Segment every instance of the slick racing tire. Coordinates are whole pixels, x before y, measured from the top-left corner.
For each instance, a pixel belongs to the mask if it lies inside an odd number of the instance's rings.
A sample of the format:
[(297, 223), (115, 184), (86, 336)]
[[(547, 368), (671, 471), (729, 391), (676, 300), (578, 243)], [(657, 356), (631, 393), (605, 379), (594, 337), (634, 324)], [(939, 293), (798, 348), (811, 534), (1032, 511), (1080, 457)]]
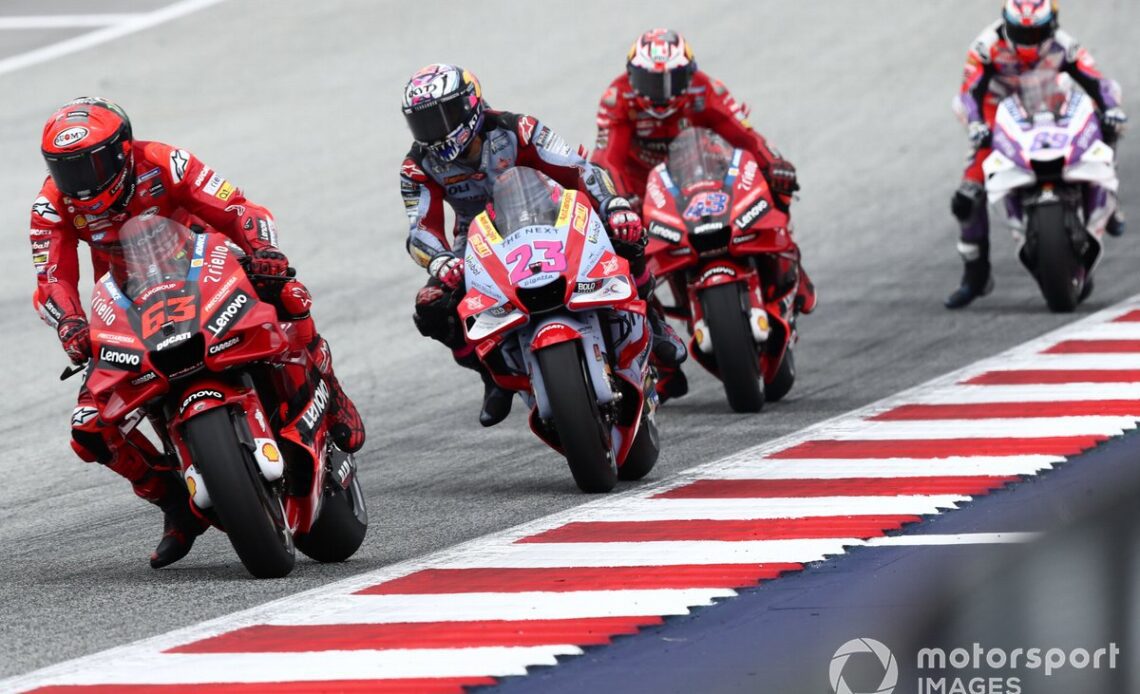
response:
[(351, 557), (361, 546), (368, 528), (367, 510), (357, 474), (354, 473), (347, 489), (332, 481), (325, 492), (319, 516), (308, 533), (298, 535), (295, 540), (297, 548), (307, 556), (319, 562), (327, 563), (342, 562)]
[(785, 352), (775, 376), (765, 387), (764, 394), (767, 401), (774, 402), (782, 400), (792, 388), (795, 382), (796, 374), (795, 363), (793, 351), (789, 347)]
[(1075, 254), (1067, 227), (1065, 209), (1060, 203), (1033, 207), (1028, 210), (1028, 234), (1035, 235), (1038, 258), (1036, 264), (1039, 286), (1050, 310), (1059, 313), (1068, 313), (1074, 311), (1079, 302), (1082, 287), (1078, 274), (1080, 261)]
[(580, 490), (587, 493), (603, 493), (613, 489), (617, 481), (617, 470), (612, 451), (609, 429), (603, 420), (576, 342), (562, 342), (538, 351), (537, 356), (543, 381), (550, 404), (555, 428), (573, 477)]
[(236, 553), (249, 572), (257, 578), (279, 578), (289, 574), (295, 565), (295, 549), (292, 534), (287, 524), (280, 498), (263, 479), (250, 452), (240, 444), (228, 408), (218, 408), (192, 418), (185, 424), (185, 436), (195, 466), (201, 475), (208, 491), (215, 511)]
[(618, 476), (620, 480), (627, 481), (639, 480), (646, 476), (656, 464), (659, 454), (659, 434), (655, 422), (647, 416), (643, 416), (638, 431), (623, 463), (618, 469)]
[(763, 382), (760, 376), (758, 352), (748, 322), (748, 313), (745, 309), (745, 298), (738, 283), (729, 283), (702, 290), (700, 298), (713, 345), (713, 351), (721, 381), (730, 406), (735, 412), (758, 412), (762, 409), (765, 398)]

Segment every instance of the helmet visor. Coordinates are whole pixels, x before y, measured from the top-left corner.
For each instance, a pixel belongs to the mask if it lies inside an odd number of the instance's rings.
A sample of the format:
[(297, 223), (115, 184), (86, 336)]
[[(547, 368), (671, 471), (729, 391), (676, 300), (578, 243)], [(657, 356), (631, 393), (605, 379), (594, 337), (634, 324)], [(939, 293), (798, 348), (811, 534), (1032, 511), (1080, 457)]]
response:
[(1022, 46), (1037, 46), (1054, 37), (1055, 31), (1052, 22), (1036, 26), (1024, 26), (1017, 22), (1006, 21), (1006, 35), (1012, 43)]
[(459, 95), (454, 98), (432, 102), (407, 108), (404, 111), (407, 122), (414, 139), (421, 144), (428, 145), (446, 140), (456, 128), (466, 123), (470, 115), (470, 109), (465, 103), (466, 97)]
[(682, 68), (658, 72), (635, 66), (630, 66), (629, 73), (631, 86), (641, 96), (646, 98), (655, 105), (667, 105), (675, 98), (682, 94), (688, 89), (691, 79), (690, 70)]
[(44, 154), (45, 159), (51, 176), (56, 185), (64, 195), (82, 200), (97, 195), (108, 187), (121, 172), (125, 163), (125, 155), (117, 137), (114, 140), (95, 149), (66, 154)]

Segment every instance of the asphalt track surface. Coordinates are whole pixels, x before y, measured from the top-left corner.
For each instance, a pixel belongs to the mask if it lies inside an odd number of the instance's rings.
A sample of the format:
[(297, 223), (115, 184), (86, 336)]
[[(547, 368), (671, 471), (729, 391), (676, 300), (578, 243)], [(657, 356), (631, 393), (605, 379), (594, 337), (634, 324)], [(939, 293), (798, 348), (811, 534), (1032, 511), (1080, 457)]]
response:
[[(991, 0), (939, 0), (901, 7), (897, 2), (605, 3), (449, 3), (446, 13), (426, 3), (307, 2), (231, 1), (112, 43), (0, 77), (7, 106), (0, 115), (0, 212), (10, 240), (0, 248), (0, 334), (5, 335), (0, 464), (0, 614), (4, 614), (2, 677), (177, 628), (443, 547), (583, 502), (562, 462), (530, 434), (520, 413), (490, 432), (478, 426), (479, 380), (451, 364), (444, 349), (419, 336), (410, 323), (411, 301), (425, 275), (403, 253), (404, 220), (395, 177), (408, 140), (397, 105), (404, 79), (422, 64), (442, 60), (461, 63), (478, 73), (493, 106), (535, 114), (571, 140), (591, 143), (596, 99), (622, 66), (628, 42), (646, 27), (669, 24), (685, 31), (702, 65), (753, 106), (755, 124), (799, 166), (805, 191), (794, 209), (807, 265), (821, 291), (821, 308), (801, 323), (798, 383), (788, 400), (755, 417), (729, 414), (718, 382), (691, 367), (692, 393), (661, 411), (663, 454), (653, 479), (711, 460), (873, 401), (1062, 325), (1072, 318), (1047, 314), (1035, 286), (1014, 258), (1008, 236), (995, 224), (996, 294), (966, 312), (950, 314), (939, 305), (960, 274), (947, 202), (961, 170), (964, 136), (948, 109), (970, 41), (997, 9)], [(29, 309), (34, 280), (25, 237), (28, 210), (44, 171), (36, 150), (42, 121), (61, 102), (87, 92), (110, 96), (129, 109), (139, 138), (164, 140), (192, 150), (276, 213), (284, 247), (315, 294), (317, 322), (333, 345), (340, 377), (366, 416), (371, 439), (359, 461), (373, 521), (369, 538), (353, 562), (335, 567), (303, 562), (285, 581), (250, 581), (221, 533), (207, 533), (186, 560), (159, 573), (144, 562), (159, 533), (161, 517), (107, 470), (78, 462), (68, 448), (68, 421), (77, 384), (55, 380), (65, 361), (54, 338)], [(1064, 25), (1094, 50), (1105, 70), (1123, 83), (1130, 112), (1140, 115), (1136, 2), (1117, 0), (1065, 7)], [(1087, 313), (1139, 292), (1137, 230), (1110, 242)], [(1140, 220), (1131, 185), (1140, 176), (1132, 142), (1124, 142), (1121, 172), (1127, 211)]]

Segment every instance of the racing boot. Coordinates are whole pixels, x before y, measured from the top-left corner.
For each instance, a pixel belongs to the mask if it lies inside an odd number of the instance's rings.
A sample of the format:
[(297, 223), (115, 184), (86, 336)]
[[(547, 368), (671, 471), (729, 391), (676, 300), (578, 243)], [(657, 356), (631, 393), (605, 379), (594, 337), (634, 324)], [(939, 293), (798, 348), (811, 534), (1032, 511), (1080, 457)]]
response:
[(945, 300), (945, 307), (952, 310), (964, 308), (978, 298), (990, 294), (994, 287), (989, 258), (989, 241), (983, 241), (977, 244), (959, 243), (959, 249), (964, 261), (964, 272), (960, 286)]
[[(196, 538), (208, 529), (208, 524), (193, 513), (190, 507), (190, 500), (186, 485), (178, 474), (173, 472), (153, 472), (153, 479), (145, 480), (147, 484), (160, 484), (164, 490), (154, 502), (164, 511), (164, 530), (162, 538), (150, 558), (150, 564), (153, 569), (159, 569), (174, 563), (187, 555), (192, 547)], [(137, 482), (135, 488), (136, 494), (142, 495)]]
[(688, 393), (688, 387), (687, 378), (682, 369), (657, 366), (658, 376), (655, 389), (658, 396), (658, 403), (663, 404), (674, 398), (680, 398)]
[(490, 373), (484, 368), (479, 371), (484, 385), (484, 397), (479, 417), (480, 424), (485, 427), (491, 427), (503, 421), (509, 415), (512, 406), (514, 393), (498, 386), (494, 381)]
[(801, 264), (797, 263), (799, 272), (799, 281), (794, 302), (797, 313), (802, 314), (809, 314), (813, 312), (817, 304), (817, 294), (814, 284)]
[(365, 441), (366, 435), (363, 421), (353, 402), (345, 393), (334, 373), (329, 345), (325, 339), (317, 335), (309, 345), (309, 353), (319, 371), (330, 387), (330, 403), (328, 407), (328, 414), (332, 423), (330, 434), (335, 445), (344, 452), (354, 453), (360, 450)]
[(1106, 231), (1110, 236), (1119, 237), (1125, 233), (1126, 229), (1126, 219), (1123, 211), (1118, 208), (1110, 218), (1106, 226)]

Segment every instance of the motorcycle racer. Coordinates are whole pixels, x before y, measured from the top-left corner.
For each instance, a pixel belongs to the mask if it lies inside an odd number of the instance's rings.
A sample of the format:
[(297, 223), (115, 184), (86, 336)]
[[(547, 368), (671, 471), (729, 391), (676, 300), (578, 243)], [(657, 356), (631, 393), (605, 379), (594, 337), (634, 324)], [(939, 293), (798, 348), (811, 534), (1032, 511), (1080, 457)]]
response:
[[(952, 199), (951, 209), (961, 228), (958, 249), (964, 263), (964, 273), (960, 285), (945, 301), (946, 308), (958, 309), (991, 292), (993, 287), (989, 257), (989, 218), (984, 184), (983, 163), (992, 152), (992, 129), (1000, 101), (1017, 91), (1020, 80), (1026, 73), (1046, 71), (1069, 75), (1094, 100), (1098, 108), (1106, 144), (1114, 145), (1128, 120), (1122, 108), (1119, 86), (1102, 75), (1090, 53), (1065, 31), (1059, 28), (1059, 2), (1055, 0), (1005, 0), (1002, 18), (984, 29), (975, 41), (968, 54), (960, 94), (955, 103), (955, 109), (966, 124), (971, 149), (963, 179)], [(1109, 215), (1110, 196), (1094, 195), (1088, 219), (1102, 218), (1108, 233), (1118, 237), (1124, 230), (1124, 221), (1119, 212)]]
[[(465, 338), (456, 313), (463, 279), (463, 255), (469, 223), (490, 204), (493, 187), (499, 176), (514, 166), (527, 166), (538, 170), (565, 187), (585, 191), (595, 204), (619, 255), (629, 260), (641, 293), (651, 291), (651, 278), (645, 268), (644, 249), (647, 239), (640, 217), (627, 199), (616, 194), (607, 174), (586, 161), (583, 149), (575, 150), (546, 125), (531, 116), (489, 109), (484, 100), (480, 83), (472, 73), (452, 64), (431, 64), (414, 73), (405, 87), (402, 108), (414, 141), (400, 169), (401, 191), (409, 222), (406, 247), (413, 260), (429, 272), (428, 282), (416, 295), (414, 320), (420, 332), (449, 346), (458, 364), (480, 373), (486, 391), (479, 418), (482, 426), (493, 426), (508, 416), (514, 394), (497, 387)], [(679, 364), (687, 355), (683, 343), (659, 317), (650, 317), (654, 328), (654, 351), (666, 364)], [(444, 202), (453, 208), (455, 219), (450, 243), (445, 232)]]
[[(683, 130), (693, 127), (709, 128), (734, 146), (753, 153), (778, 203), (786, 212), (799, 185), (795, 167), (753, 129), (749, 121), (750, 107), (733, 97), (724, 84), (698, 69), (690, 44), (680, 33), (670, 29), (658, 28), (645, 32), (634, 42), (627, 56), (626, 72), (613, 80), (602, 96), (597, 115), (597, 137), (591, 161), (610, 173), (619, 193), (631, 199), (642, 200), (650, 170), (668, 159), (670, 142)], [(801, 264), (798, 244), (794, 252), (800, 280), (796, 301), (798, 310), (806, 314), (814, 310), (817, 299), (813, 284)], [(678, 371), (661, 379), (659, 390), (663, 397), (675, 397), (685, 392), (684, 375)]]
[[(90, 245), (95, 277), (122, 270), (123, 254), (118, 235), (128, 219), (139, 216), (162, 216), (223, 233), (245, 253), (249, 274), (282, 277), (280, 281), (262, 283), (259, 293), (277, 308), (280, 319), (293, 322), (300, 347), (306, 348), (334, 393), (329, 408), (334, 442), (348, 452), (359, 450), (366, 438), (361, 418), (334, 375), (328, 343), (318, 334), (310, 314), (311, 296), (303, 284), (288, 277), (289, 260), (278, 248), (275, 221), (267, 209), (246, 199), (243, 191), (187, 151), (163, 143), (135, 140), (127, 114), (116, 104), (98, 97), (81, 97), (62, 106), (45, 122), (40, 149), (50, 171), (31, 209), (30, 241), (38, 281), (33, 303), (42, 319), (55, 330), (68, 357), (77, 365), (93, 360), (91, 332), (78, 290), (80, 240)], [(150, 559), (151, 567), (160, 568), (184, 557), (206, 526), (191, 512), (187, 487), (177, 472), (159, 466), (160, 454), (137, 429), (124, 436), (118, 427), (101, 422), (92, 392), (82, 386), (72, 418), (72, 448), (83, 461), (101, 463), (128, 480), (138, 496), (157, 505), (164, 513), (164, 535)], [(108, 310), (96, 304), (92, 311)]]

